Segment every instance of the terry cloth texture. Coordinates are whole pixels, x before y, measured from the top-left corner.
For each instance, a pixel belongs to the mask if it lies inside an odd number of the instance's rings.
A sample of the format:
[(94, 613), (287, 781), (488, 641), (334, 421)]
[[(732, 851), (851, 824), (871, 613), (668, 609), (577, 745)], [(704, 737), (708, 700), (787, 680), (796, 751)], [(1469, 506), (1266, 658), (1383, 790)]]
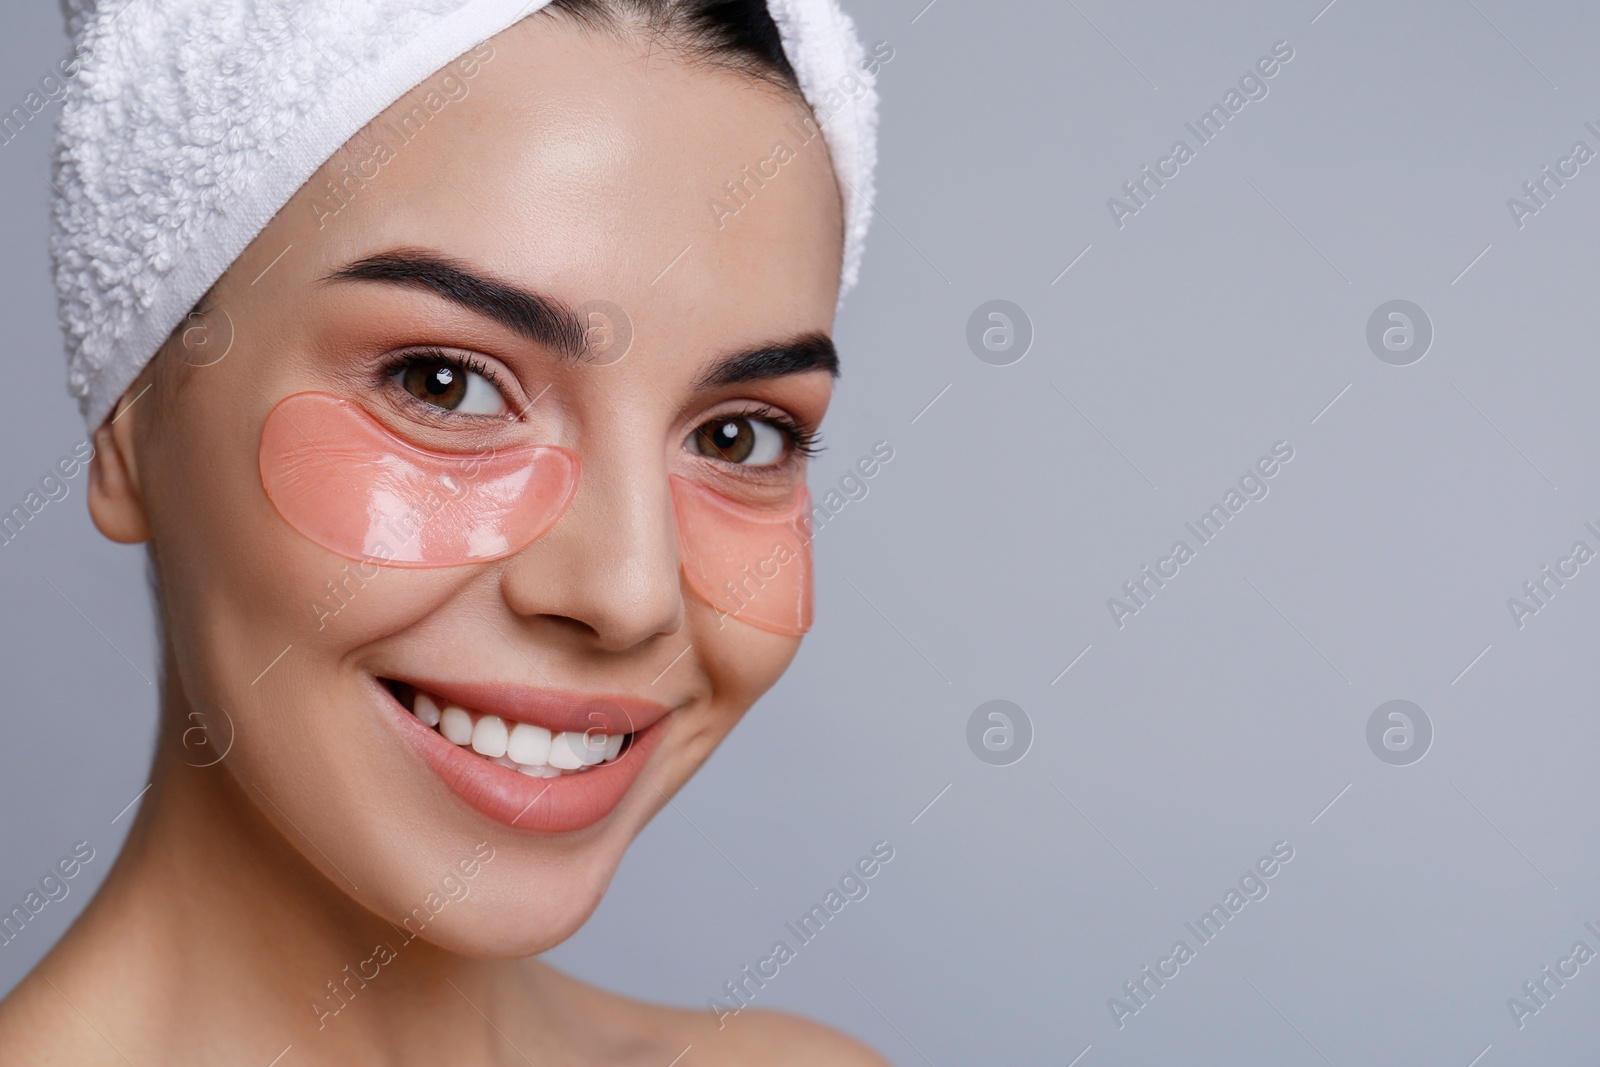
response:
[[(336, 150), (400, 96), (479, 43), (545, 6), (550, 0), (115, 0), (62, 0), (69, 33), (85, 58), (64, 99), (55, 148), (52, 255), (68, 360), (68, 385), (92, 431), (191, 308), (286, 202)], [(825, 135), (846, 209), (841, 296), (855, 283), (872, 208), (877, 100), (853, 24), (834, 0), (768, 0), (787, 55)], [(820, 100), (847, 89), (851, 105), (824, 108)]]

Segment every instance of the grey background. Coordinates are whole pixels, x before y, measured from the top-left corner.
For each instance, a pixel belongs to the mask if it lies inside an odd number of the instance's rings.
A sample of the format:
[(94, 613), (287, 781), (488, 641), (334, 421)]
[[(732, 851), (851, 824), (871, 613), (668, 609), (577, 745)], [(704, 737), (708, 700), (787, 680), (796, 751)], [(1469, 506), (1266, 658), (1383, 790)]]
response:
[[(636, 844), (594, 920), (552, 958), (583, 977), (640, 996), (699, 1006), (756, 959), (877, 839), (892, 843), (896, 859), (756, 999), (840, 1025), (903, 1064), (1041, 1063), (1560, 1064), (1591, 1057), (1600, 1026), (1600, 962), (1591, 963), (1519, 1032), (1505, 1002), (1600, 920), (1600, 852), (1595, 845), (1600, 563), (1589, 565), (1519, 631), (1505, 600), (1600, 520), (1594, 282), (1600, 221), (1600, 161), (1587, 166), (1519, 231), (1505, 201), (1600, 121), (1599, 14), (1591, 5), (1479, 1), (1154, 4), (851, 0), (863, 36), (896, 49), (882, 74), (881, 213), (838, 333), (847, 368), (811, 484), (818, 494), (881, 438), (897, 455), (819, 538), (818, 623), (790, 672)], [(153, 725), (153, 636), (140, 552), (104, 543), (86, 521), (81, 479), (0, 552), (6, 726), (0, 749), (0, 902), (11, 903), (79, 838), (103, 856), (0, 957), (0, 988), (16, 982), (84, 903), (132, 818), (114, 818), (143, 788)], [(45, 254), (48, 131), (42, 121), (0, 152), (6, 416), (0, 420), (0, 497), (9, 508), (83, 433), (66, 397)], [(1262, 501), (1251, 503), (1120, 631), (1105, 604), (1279, 439), (1296, 449)], [(1120, 231), (1105, 204), (1280, 39), (1296, 57)], [(1296, 858), (1120, 1031), (1106, 1004), (1280, 839)], [(29, 2), (0, 34), (0, 93), (9, 108), (65, 50), (53, 4)], [(992, 297), (1025, 307), (1036, 334), (1028, 357), (1006, 368), (980, 363), (964, 343), (967, 314)], [(1364, 342), (1368, 314), (1395, 297), (1421, 304), (1436, 328), (1431, 352), (1409, 368), (1380, 363)], [(990, 767), (967, 750), (966, 721), (978, 704), (1003, 697), (1027, 710), (1035, 739), (1022, 762)], [(1436, 733), (1425, 760), (1391, 767), (1366, 747), (1368, 715), (1396, 697), (1422, 705)]]

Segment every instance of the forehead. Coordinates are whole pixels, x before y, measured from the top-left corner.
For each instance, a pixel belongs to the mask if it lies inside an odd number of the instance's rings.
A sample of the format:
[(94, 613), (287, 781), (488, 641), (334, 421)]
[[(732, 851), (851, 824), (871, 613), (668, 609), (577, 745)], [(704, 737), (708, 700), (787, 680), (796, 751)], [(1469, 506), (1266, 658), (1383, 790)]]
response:
[(649, 39), (582, 28), (563, 18), (544, 15), (526, 19), (408, 93), (319, 171), (284, 214), (315, 246), (323, 271), (384, 248), (421, 246), (438, 249), (576, 305), (592, 298), (615, 301), (636, 319), (670, 312), (680, 327), (685, 314), (717, 322), (734, 332), (827, 331), (831, 325), (842, 243), (841, 202), (824, 141), (798, 95), (722, 68), (685, 62)]

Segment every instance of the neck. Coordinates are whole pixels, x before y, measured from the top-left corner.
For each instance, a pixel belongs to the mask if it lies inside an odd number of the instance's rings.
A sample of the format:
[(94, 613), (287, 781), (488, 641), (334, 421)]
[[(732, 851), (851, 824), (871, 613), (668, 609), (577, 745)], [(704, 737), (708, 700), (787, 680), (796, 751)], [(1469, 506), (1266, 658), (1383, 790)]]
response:
[(336, 870), (325, 871), (308, 859), (319, 854), (239, 769), (237, 759), (214, 762), (220, 750), (182, 742), (195, 721), (185, 708), (168, 706), (151, 782), (118, 860), (84, 915), (29, 980), (47, 979), (123, 1056), (177, 1062), (204, 1048), (229, 1061), (267, 1063), (293, 1045), (293, 1063), (493, 1062), (510, 1053), (492, 1025), (493, 1003), (515, 1000), (519, 1033), (559, 1034), (565, 1013), (550, 1009), (553, 972), (535, 962), (473, 960), (441, 949), (372, 913), (349, 896)]

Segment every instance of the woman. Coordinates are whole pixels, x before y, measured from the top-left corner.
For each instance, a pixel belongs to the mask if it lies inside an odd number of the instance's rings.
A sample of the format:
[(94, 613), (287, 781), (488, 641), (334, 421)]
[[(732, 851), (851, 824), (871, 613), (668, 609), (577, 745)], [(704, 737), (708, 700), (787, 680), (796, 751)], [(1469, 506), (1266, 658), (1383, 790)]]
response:
[[(58, 153), (58, 270), (75, 388), (94, 430), (90, 515), (111, 540), (147, 544), (163, 630), (162, 726), (152, 780), (122, 854), (80, 921), (0, 1007), (0, 1045), (8, 1062), (133, 1063), (881, 1063), (861, 1045), (812, 1023), (753, 1010), (726, 1018), (641, 1004), (588, 987), (530, 958), (569, 937), (594, 910), (627, 845), (787, 666), (810, 619), (804, 469), (838, 369), (829, 334), (842, 280), (853, 274), (870, 195), (871, 101), (848, 22), (828, 3), (739, 3), (561, 0), (530, 16), (494, 0), (256, 4), (136, 0), (114, 11), (75, 13), (87, 73), (67, 103)], [(845, 116), (807, 108), (833, 88), (862, 110)]]

